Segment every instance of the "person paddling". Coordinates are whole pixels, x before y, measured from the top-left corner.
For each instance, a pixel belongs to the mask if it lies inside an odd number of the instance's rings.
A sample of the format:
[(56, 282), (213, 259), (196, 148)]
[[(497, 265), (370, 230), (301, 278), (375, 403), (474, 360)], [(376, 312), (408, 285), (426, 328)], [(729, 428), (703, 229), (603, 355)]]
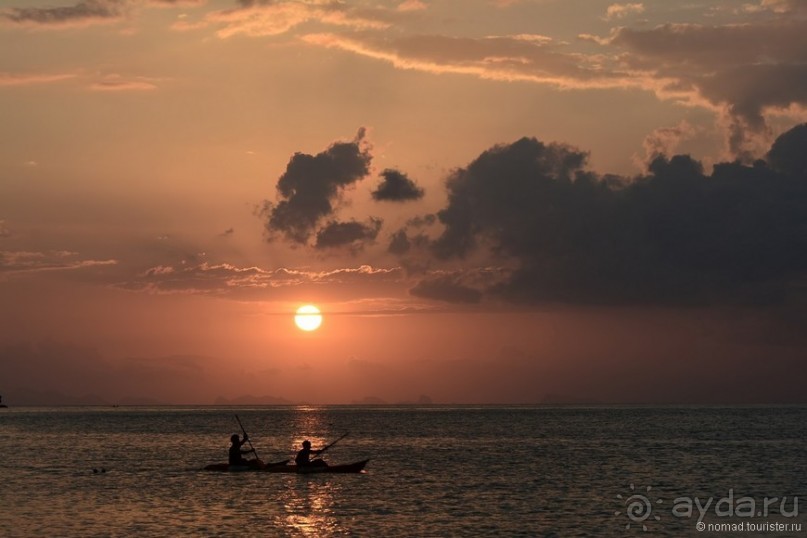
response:
[(316, 466), (323, 467), (328, 465), (323, 459), (317, 459), (311, 460), (311, 455), (318, 455), (325, 450), (324, 449), (318, 450), (312, 450), (310, 441), (306, 440), (302, 443), (302, 449), (296, 454), (295, 461), (298, 467), (312, 467)]
[(231, 437), (231, 445), (229, 449), (229, 465), (233, 466), (260, 465), (260, 460), (246, 460), (241, 456), (255, 451), (251, 449), (243, 449), (241, 448), (249, 439), (246, 432), (241, 440), (238, 435), (234, 433)]

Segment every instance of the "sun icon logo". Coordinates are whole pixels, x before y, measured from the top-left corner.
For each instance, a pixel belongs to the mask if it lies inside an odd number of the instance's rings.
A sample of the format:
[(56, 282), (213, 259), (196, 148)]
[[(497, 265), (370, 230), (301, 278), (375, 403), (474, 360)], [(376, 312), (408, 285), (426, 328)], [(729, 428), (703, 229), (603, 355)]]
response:
[[(625, 529), (630, 530), (632, 523), (641, 524), (642, 530), (647, 532), (648, 528), (645, 522), (652, 516), (657, 522), (661, 518), (657, 515), (652, 515), (653, 505), (649, 497), (652, 487), (648, 486), (645, 491), (648, 495), (636, 493), (634, 484), (630, 484), (631, 495), (625, 498), (620, 494), (616, 495), (625, 505), (625, 513), (630, 521), (626, 524)], [(654, 503), (659, 504), (664, 501), (658, 498)], [(615, 516), (622, 515), (623, 511), (616, 511)]]

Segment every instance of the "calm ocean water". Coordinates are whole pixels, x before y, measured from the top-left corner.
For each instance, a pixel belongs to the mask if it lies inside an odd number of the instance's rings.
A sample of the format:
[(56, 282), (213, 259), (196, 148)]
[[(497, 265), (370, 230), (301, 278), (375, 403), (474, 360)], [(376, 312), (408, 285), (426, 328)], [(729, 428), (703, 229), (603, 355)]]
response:
[[(326, 407), (8, 408), (0, 411), (0, 536), (149, 536), (385, 536), (505, 536), (807, 536), (807, 407), (663, 407)], [(303, 476), (260, 473), (211, 473), (199, 471), (207, 463), (225, 461), (230, 435), (239, 431), (233, 414), (238, 413), (260, 456), (267, 462), (292, 457), (295, 447), (307, 437), (320, 446), (348, 431), (350, 435), (326, 453), (331, 464), (372, 458), (365, 474)], [(700, 521), (711, 526), (698, 533), (699, 507), (708, 506)], [(686, 514), (687, 498), (694, 513)]]

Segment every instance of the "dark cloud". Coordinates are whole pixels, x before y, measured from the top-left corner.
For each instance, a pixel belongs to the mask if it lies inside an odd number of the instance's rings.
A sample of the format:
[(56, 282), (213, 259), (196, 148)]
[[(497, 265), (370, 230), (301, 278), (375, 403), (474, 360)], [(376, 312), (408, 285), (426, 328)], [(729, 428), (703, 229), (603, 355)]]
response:
[(390, 242), (388, 248), (388, 252), (398, 255), (402, 255), (407, 253), (414, 247), (420, 248), (427, 247), (430, 241), (427, 235), (421, 233), (410, 237), (406, 228), (403, 228), (392, 234), (390, 238)]
[(426, 214), (428, 215), (417, 216), (412, 218), (407, 221), (407, 227), (425, 227), (433, 225), (437, 222), (437, 216), (434, 214)]
[[(547, 146), (534, 139), (524, 138), (508, 146), (497, 146), (485, 152), (466, 168), (455, 171), (447, 181), (449, 202), (446, 208), (438, 212), (438, 219), (446, 228), (434, 245), (434, 252), (441, 258), (466, 255), (476, 246), (480, 238), (498, 229), (503, 234), (501, 247), (526, 250), (550, 239), (549, 218), (557, 215), (552, 206), (559, 200), (572, 201), (576, 183), (572, 181), (586, 160), (586, 155), (569, 147), (555, 144)], [(591, 182), (581, 182), (580, 185), (590, 185), (593, 192), (599, 188)], [(539, 236), (531, 237), (537, 231)], [(525, 243), (519, 245), (509, 243)]]
[(468, 304), (479, 303), (482, 298), (482, 292), (463, 283), (461, 276), (452, 274), (435, 277), (422, 280), (410, 290), (410, 294), (414, 296), (430, 299), (434, 299), (451, 303)]
[(771, 167), (780, 172), (797, 177), (807, 178), (807, 124), (802, 124), (785, 133), (776, 140), (767, 156), (767, 159)]
[(291, 158), (284, 173), (277, 182), (277, 189), (280, 201), (275, 204), (265, 203), (263, 213), (266, 218), (265, 226), (271, 237), (279, 233), (289, 240), (302, 244), (306, 243), (322, 219), (333, 214), (335, 202), (344, 188), (360, 180), (368, 174), (371, 157), (368, 147), (364, 142), (365, 130), (361, 129), (353, 142), (338, 142), (316, 155), (297, 153)]
[(401, 202), (421, 199), (424, 195), (424, 190), (418, 186), (415, 182), (402, 172), (392, 169), (385, 169), (381, 174), (382, 180), (371, 194), (373, 198), (378, 201), (386, 201)]
[(757, 153), (760, 141), (768, 140), (769, 129), (764, 116), (767, 108), (786, 109), (792, 105), (807, 105), (807, 20), (799, 17), (784, 17), (760, 22), (718, 26), (687, 24), (668, 24), (651, 29), (620, 28), (608, 42), (626, 52), (622, 59), (629, 68), (653, 73), (655, 78), (664, 82), (662, 94), (696, 96), (724, 109), (728, 116), (728, 143), (733, 154), (748, 161)]
[(11, 22), (19, 24), (28, 24), (46, 26), (58, 26), (90, 24), (100, 22), (106, 22), (118, 19), (123, 16), (126, 5), (126, 0), (82, 0), (73, 5), (57, 7), (41, 7), (10, 8), (2, 11), (1, 16)]
[(372, 218), (366, 223), (354, 221), (343, 222), (331, 221), (317, 233), (315, 247), (318, 249), (347, 247), (353, 250), (360, 250), (366, 242), (374, 241), (378, 234), (382, 225), (382, 219)]
[[(658, 157), (651, 163), (647, 174), (629, 181), (598, 176), (585, 170), (586, 154), (572, 147), (524, 138), (512, 144), (488, 149), (467, 167), (456, 170), (447, 180), (448, 205), (437, 214), (445, 230), (430, 246), (437, 259), (468, 258), (487, 252), (499, 265), (513, 268), (506, 277), (485, 290), (514, 302), (534, 303), (551, 301), (596, 304), (767, 304), (783, 302), (797, 280), (807, 275), (807, 177), (804, 172), (805, 124), (781, 136), (770, 152), (771, 165), (759, 160), (753, 167), (737, 163), (719, 163), (709, 175), (700, 163), (687, 156)], [(462, 298), (457, 279), (440, 279), (416, 287), (418, 296), (450, 299), (452, 288)], [(403, 252), (404, 236), (394, 236), (396, 247)]]
[(671, 154), (675, 151), (681, 142), (696, 135), (697, 129), (690, 124), (685, 119), (674, 126), (657, 128), (644, 138), (643, 145), (645, 153), (645, 158), (643, 163), (645, 168), (654, 158), (660, 155)]
[(388, 248), (388, 252), (398, 255), (402, 255), (408, 252), (412, 248), (406, 231), (402, 229), (392, 234)]
[(404, 227), (393, 233), (390, 237), (390, 242), (388, 248), (388, 252), (398, 255), (402, 255), (408, 253), (412, 247), (424, 247), (428, 246), (430, 239), (425, 233), (410, 234), (410, 229), (419, 229), (426, 228), (433, 225), (437, 222), (437, 217), (434, 213), (418, 216), (409, 219)]

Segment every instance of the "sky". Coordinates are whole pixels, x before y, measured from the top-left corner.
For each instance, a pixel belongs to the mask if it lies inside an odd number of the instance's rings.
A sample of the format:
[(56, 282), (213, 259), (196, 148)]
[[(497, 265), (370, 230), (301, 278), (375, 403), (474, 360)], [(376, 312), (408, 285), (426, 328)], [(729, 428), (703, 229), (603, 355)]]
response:
[[(610, 1), (584, 0), (0, 0), (0, 391), (9, 405), (75, 403), (435, 402), (440, 403), (807, 403), (807, 0)], [(293, 314), (300, 305), (314, 304), (324, 313), (321, 328), (308, 333), (295, 328)]]

